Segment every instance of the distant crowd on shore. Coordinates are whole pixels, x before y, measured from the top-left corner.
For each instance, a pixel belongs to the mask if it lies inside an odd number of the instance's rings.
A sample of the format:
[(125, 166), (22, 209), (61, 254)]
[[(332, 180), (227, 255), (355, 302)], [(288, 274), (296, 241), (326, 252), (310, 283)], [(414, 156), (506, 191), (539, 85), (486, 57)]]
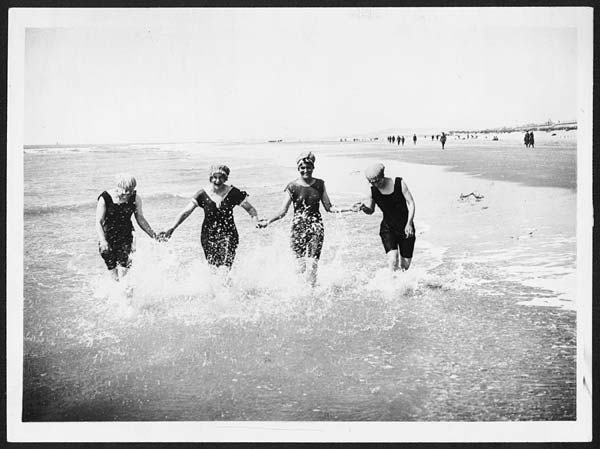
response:
[[(404, 146), (405, 140), (404, 136), (397, 135), (397, 136), (392, 135), (387, 137), (388, 143), (400, 145)], [(445, 144), (447, 139), (445, 132), (440, 133), (442, 134), (431, 135), (431, 141), (438, 140), (441, 144), (443, 149), (445, 148)], [(418, 139), (416, 134), (413, 134), (412, 141), (413, 139), (413, 145), (416, 145)]]
[[(524, 136), (524, 144), (526, 148), (534, 148), (535, 144), (535, 140), (533, 131), (527, 131)], [(394, 136), (390, 134), (387, 138), (388, 143), (400, 146), (400, 145), (404, 146), (405, 142), (405, 137), (401, 135)], [(431, 141), (440, 141), (443, 150), (445, 146), (448, 136), (444, 131), (440, 134), (431, 135), (430, 134)], [(477, 139), (480, 135), (467, 133), (462, 135), (458, 134), (453, 134), (456, 139)], [(417, 144), (418, 139), (416, 134), (413, 134), (412, 138), (413, 142), (413, 146)], [(493, 135), (492, 141), (497, 141), (498, 139), (497, 135)], [(422, 137), (428, 140), (429, 135), (423, 135)], [(487, 133), (484, 138), (488, 138)]]

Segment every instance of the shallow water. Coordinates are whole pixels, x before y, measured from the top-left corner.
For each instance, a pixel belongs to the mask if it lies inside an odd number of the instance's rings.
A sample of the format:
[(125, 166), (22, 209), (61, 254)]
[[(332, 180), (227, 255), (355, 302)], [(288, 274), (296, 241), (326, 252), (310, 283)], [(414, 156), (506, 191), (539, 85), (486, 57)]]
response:
[[(417, 202), (417, 242), (412, 269), (391, 279), (383, 268), (383, 252), (378, 235), (380, 215), (325, 215), (325, 242), (316, 289), (309, 289), (297, 275), (288, 240), (290, 216), (264, 230), (254, 229), (245, 211), (235, 208), (240, 244), (231, 274), (207, 268), (199, 241), (202, 211), (196, 210), (167, 243), (156, 243), (138, 230), (133, 266), (123, 286), (111, 283), (98, 253), (94, 229), (96, 197), (111, 186), (115, 172), (127, 171), (136, 175), (146, 217), (155, 230), (165, 229), (197, 189), (207, 184), (206, 166), (218, 161), (232, 167), (230, 183), (247, 192), (261, 216), (270, 216), (280, 207), (285, 184), (295, 177), (294, 157), (306, 144), (191, 144), (110, 146), (98, 148), (38, 149), (25, 152), (24, 327), (23, 419), (27, 421), (194, 420), (439, 420), (518, 420), (575, 419), (575, 315), (566, 304), (574, 304), (575, 224), (545, 228), (533, 218), (521, 215), (521, 222), (531, 221), (531, 228), (497, 230), (497, 220), (482, 215), (483, 203), (450, 201), (427, 190), (440, 187), (430, 180), (406, 177)], [(317, 148), (317, 177), (324, 177), (333, 203), (344, 207), (360, 199), (366, 185), (360, 172), (366, 160), (349, 155), (356, 146), (325, 144)], [(396, 173), (410, 166), (391, 159), (385, 164)], [(467, 222), (478, 222), (477, 232), (464, 233)], [(524, 307), (533, 300), (553, 307)], [(564, 204), (574, 199), (565, 189)], [(362, 153), (384, 149), (362, 147)]]

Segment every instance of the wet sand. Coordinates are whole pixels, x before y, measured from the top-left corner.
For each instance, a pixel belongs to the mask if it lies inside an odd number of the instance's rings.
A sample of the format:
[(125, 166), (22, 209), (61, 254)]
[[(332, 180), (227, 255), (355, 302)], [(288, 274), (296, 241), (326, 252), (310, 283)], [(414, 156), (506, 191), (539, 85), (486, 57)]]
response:
[[(453, 171), (461, 172), (487, 179), (517, 182), (528, 186), (557, 187), (575, 190), (577, 186), (576, 170), (577, 160), (576, 142), (572, 140), (564, 142), (542, 142), (532, 149), (527, 149), (517, 142), (490, 141), (481, 139), (466, 141), (449, 138), (443, 151), (440, 143), (431, 141), (401, 146), (389, 144), (356, 144), (357, 152), (353, 157), (375, 157), (398, 160), (411, 163), (444, 166)], [(366, 146), (373, 151), (364, 152), (358, 150), (359, 146)], [(353, 152), (351, 143), (348, 150)]]

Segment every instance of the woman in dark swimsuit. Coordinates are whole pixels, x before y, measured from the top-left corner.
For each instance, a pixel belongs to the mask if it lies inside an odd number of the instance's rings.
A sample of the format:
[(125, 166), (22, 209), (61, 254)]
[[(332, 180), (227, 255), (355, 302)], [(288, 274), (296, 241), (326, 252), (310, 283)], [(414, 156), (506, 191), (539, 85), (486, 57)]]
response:
[(279, 212), (271, 218), (259, 221), (258, 227), (263, 228), (285, 216), (291, 204), (295, 207), (291, 230), (291, 246), (298, 260), (300, 273), (305, 274), (309, 282), (313, 287), (316, 283), (316, 274), (324, 238), (324, 227), (318, 203), (322, 203), (326, 211), (334, 213), (353, 211), (350, 209), (338, 209), (332, 205), (327, 193), (323, 180), (312, 177), (314, 166), (315, 157), (312, 152), (304, 152), (297, 159), (297, 168), (301, 176), (288, 184), (285, 189), (285, 197)]
[(413, 220), (415, 212), (415, 205), (412, 195), (404, 181), (398, 177), (394, 179), (383, 176), (385, 168), (382, 164), (375, 164), (365, 169), (365, 176), (371, 185), (370, 194), (367, 201), (354, 204), (354, 210), (360, 210), (367, 214), (373, 214), (376, 203), (383, 213), (383, 219), (380, 226), (380, 236), (388, 258), (388, 265), (391, 271), (396, 271), (398, 267), (398, 252), (400, 252), (400, 268), (404, 271), (409, 269), (412, 260), (415, 242), (415, 230)]
[(142, 198), (136, 194), (136, 180), (132, 175), (117, 175), (117, 188), (110, 192), (104, 191), (98, 198), (96, 214), (96, 227), (99, 243), (99, 252), (113, 278), (117, 281), (125, 275), (131, 264), (130, 255), (133, 250), (133, 235), (134, 229), (131, 219), (134, 215), (138, 224), (151, 238), (156, 238), (156, 235), (144, 217), (142, 210)]
[(164, 238), (170, 238), (174, 230), (193, 212), (196, 207), (204, 208), (204, 219), (201, 231), (201, 242), (207, 261), (210, 265), (232, 267), (239, 241), (239, 237), (234, 221), (233, 208), (239, 205), (246, 210), (253, 219), (257, 221), (257, 213), (255, 209), (247, 200), (247, 193), (225, 183), (228, 178), (230, 171), (228, 167), (224, 165), (211, 166), (209, 173), (209, 179), (210, 185), (196, 193), (188, 204), (179, 214), (170, 228), (163, 233)]

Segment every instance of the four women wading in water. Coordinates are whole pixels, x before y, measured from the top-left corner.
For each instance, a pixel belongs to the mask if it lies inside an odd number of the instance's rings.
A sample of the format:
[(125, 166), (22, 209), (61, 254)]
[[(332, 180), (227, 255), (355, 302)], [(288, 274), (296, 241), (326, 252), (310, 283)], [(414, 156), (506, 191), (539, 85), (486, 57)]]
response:
[(134, 215), (140, 227), (152, 238), (162, 241), (168, 240), (176, 229), (198, 206), (204, 210), (204, 219), (201, 230), (201, 242), (207, 262), (213, 266), (230, 268), (233, 264), (239, 239), (233, 216), (233, 208), (238, 205), (245, 209), (259, 228), (265, 228), (286, 215), (291, 204), (294, 210), (291, 229), (291, 248), (297, 258), (299, 272), (304, 275), (311, 286), (315, 286), (317, 270), (325, 235), (323, 221), (319, 208), (321, 203), (327, 212), (338, 213), (362, 211), (369, 215), (374, 212), (376, 203), (383, 213), (383, 219), (380, 226), (380, 236), (387, 255), (390, 270), (407, 270), (411, 262), (415, 241), (415, 230), (413, 220), (415, 212), (415, 203), (409, 190), (402, 178), (385, 178), (383, 164), (376, 164), (366, 168), (365, 175), (371, 186), (369, 197), (350, 208), (337, 208), (331, 203), (323, 180), (312, 176), (315, 165), (315, 155), (308, 151), (297, 157), (297, 168), (300, 176), (285, 186), (284, 200), (278, 213), (269, 219), (258, 220), (257, 210), (247, 201), (248, 194), (226, 183), (231, 172), (226, 165), (213, 165), (209, 171), (209, 185), (197, 191), (188, 204), (176, 217), (170, 228), (156, 235), (143, 216), (140, 197), (135, 192), (136, 180), (128, 174), (119, 178), (117, 187), (112, 196), (105, 191), (100, 195), (97, 208), (97, 224), (100, 252), (114, 278), (119, 279), (118, 266), (122, 267), (121, 277), (130, 265), (130, 255), (132, 251), (133, 229), (130, 216)]

